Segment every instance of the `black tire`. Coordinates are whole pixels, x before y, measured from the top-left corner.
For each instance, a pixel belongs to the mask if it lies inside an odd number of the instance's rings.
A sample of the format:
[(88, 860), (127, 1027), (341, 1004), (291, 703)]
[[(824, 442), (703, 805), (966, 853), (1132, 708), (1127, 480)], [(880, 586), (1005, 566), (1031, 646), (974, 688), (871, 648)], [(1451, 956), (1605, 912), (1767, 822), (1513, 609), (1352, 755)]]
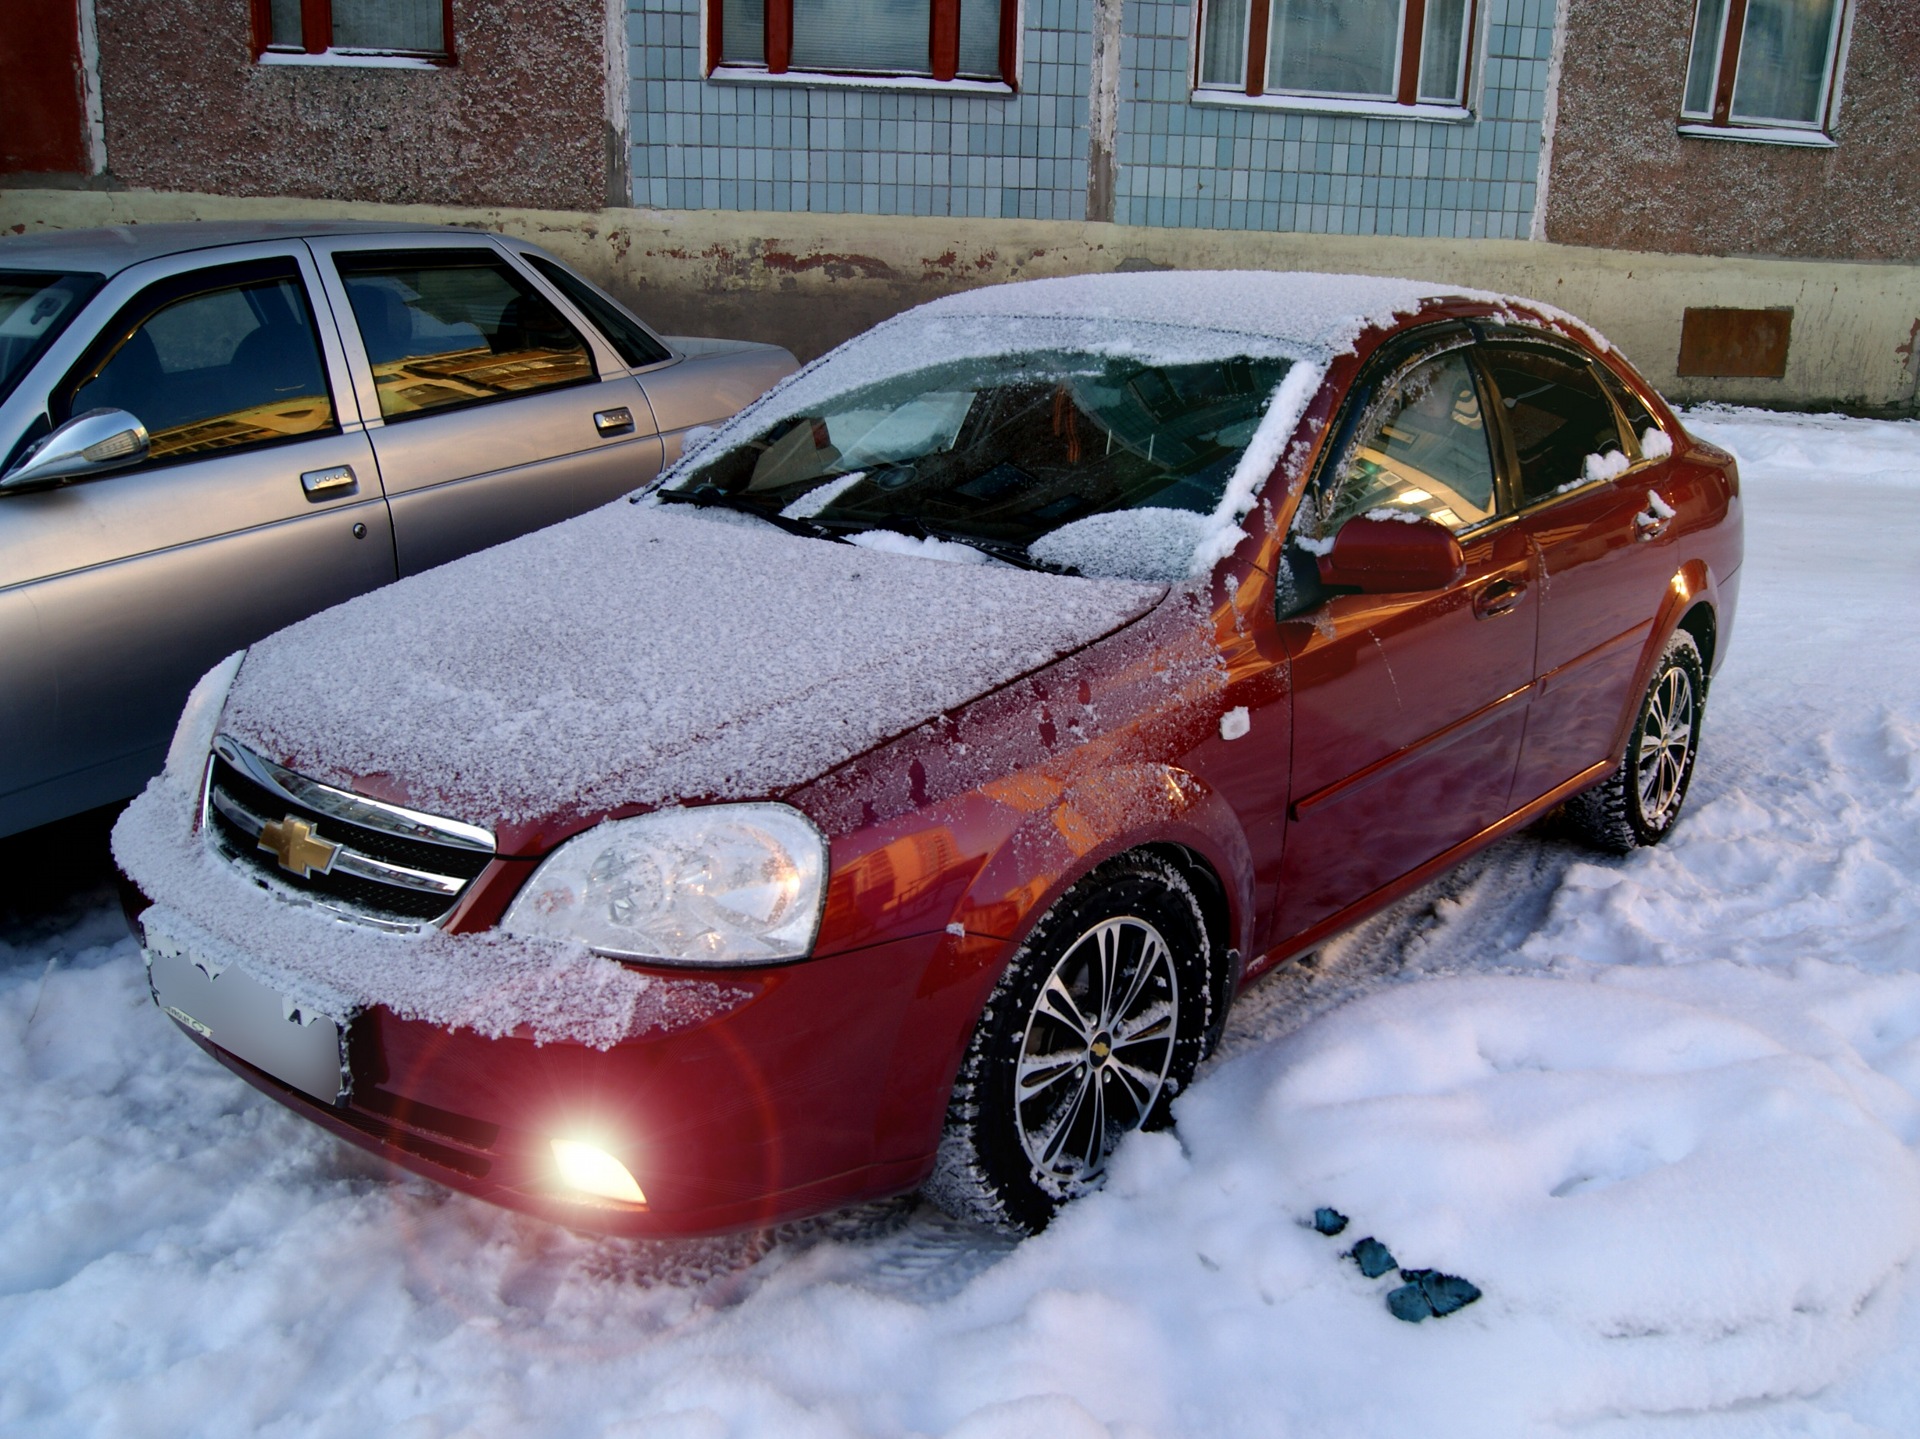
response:
[(1638, 711), (1619, 764), (1603, 782), (1566, 803), (1565, 814), (1575, 834), (1593, 846), (1616, 855), (1658, 843), (1672, 831), (1686, 798), (1698, 750), (1706, 691), (1705, 669), (1695, 639), (1684, 630), (1676, 632), (1664, 647)]
[(1178, 867), (1151, 854), (1133, 853), (1111, 861), (1076, 884), (1055, 903), (1013, 957), (985, 1007), (956, 1080), (928, 1197), (954, 1216), (1018, 1232), (1038, 1232), (1063, 1203), (1103, 1182), (1107, 1158), (1126, 1132), (1169, 1124), (1171, 1099), (1192, 1079), (1212, 1030), (1212, 950), (1200, 904)]

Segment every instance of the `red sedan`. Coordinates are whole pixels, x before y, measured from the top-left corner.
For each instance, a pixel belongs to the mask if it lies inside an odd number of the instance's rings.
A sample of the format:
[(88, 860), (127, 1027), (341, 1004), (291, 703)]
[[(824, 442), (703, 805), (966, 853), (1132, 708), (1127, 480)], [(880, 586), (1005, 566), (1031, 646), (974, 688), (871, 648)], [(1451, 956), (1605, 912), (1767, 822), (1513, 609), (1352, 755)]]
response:
[(580, 1227), (679, 1235), (751, 1227), (921, 1186), (953, 1211), (1029, 1231), (1093, 1185), (1126, 1132), (1164, 1123), (1247, 983), (1556, 806), (1597, 845), (1617, 852), (1661, 840), (1679, 817), (1737, 594), (1741, 515), (1733, 457), (1699, 440), (1600, 337), (1548, 306), (1417, 283), (1304, 274), (1095, 276), (1000, 287), (938, 301), (883, 324), (773, 389), (641, 495), (322, 613), (228, 660), (195, 690), (165, 771), (116, 831), (158, 1003), (195, 1039), (246, 1080), (358, 1145), (468, 1193)]

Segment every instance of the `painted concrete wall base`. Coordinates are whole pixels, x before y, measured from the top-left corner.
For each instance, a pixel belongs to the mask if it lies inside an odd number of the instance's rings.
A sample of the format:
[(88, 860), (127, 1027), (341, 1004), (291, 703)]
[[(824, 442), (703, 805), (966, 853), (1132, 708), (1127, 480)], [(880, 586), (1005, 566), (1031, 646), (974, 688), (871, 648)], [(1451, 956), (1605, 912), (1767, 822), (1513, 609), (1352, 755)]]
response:
[[(0, 233), (84, 226), (243, 218), (357, 218), (471, 225), (522, 235), (580, 266), (665, 332), (729, 335), (781, 342), (805, 360), (890, 314), (938, 295), (984, 283), (1114, 269), (1205, 268), (1319, 269), (1413, 276), (1540, 297), (1588, 319), (1619, 345), (1661, 390), (1676, 399), (1914, 413), (1920, 358), (1920, 266), (1680, 256), (1500, 240), (1443, 240), (1155, 229), (1097, 223), (620, 209), (586, 212), (392, 205), (151, 192), (0, 189)], [(1688, 306), (1794, 309), (1787, 373), (1782, 380), (1681, 378), (1675, 375), (1683, 313)]]

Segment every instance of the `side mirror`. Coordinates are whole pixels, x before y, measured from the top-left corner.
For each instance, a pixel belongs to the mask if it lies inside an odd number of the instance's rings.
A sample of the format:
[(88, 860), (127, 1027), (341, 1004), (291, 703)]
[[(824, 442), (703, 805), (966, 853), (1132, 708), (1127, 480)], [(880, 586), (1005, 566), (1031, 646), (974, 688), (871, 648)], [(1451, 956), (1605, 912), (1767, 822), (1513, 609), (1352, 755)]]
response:
[(1321, 584), (1371, 594), (1382, 594), (1439, 590), (1458, 582), (1466, 570), (1460, 543), (1450, 531), (1432, 519), (1411, 513), (1383, 519), (1377, 511), (1347, 520), (1338, 531), (1330, 552), (1317, 560)]
[(33, 446), (0, 481), (0, 492), (30, 488), (70, 478), (121, 468), (145, 459), (149, 450), (149, 433), (141, 421), (127, 411), (101, 408), (71, 418)]

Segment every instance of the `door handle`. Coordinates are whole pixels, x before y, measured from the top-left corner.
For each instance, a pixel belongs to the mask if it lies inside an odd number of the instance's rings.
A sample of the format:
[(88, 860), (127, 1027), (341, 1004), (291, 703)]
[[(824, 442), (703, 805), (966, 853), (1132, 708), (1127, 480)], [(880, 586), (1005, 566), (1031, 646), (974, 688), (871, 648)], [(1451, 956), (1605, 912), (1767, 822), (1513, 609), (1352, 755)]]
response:
[(1472, 606), (1476, 618), (1483, 619), (1494, 617), (1512, 612), (1519, 604), (1524, 595), (1525, 587), (1501, 577), (1486, 584), (1473, 595)]
[(357, 479), (351, 466), (345, 464), (301, 473), (301, 486), (310, 502), (318, 502), (358, 493)]
[(1642, 542), (1657, 540), (1667, 531), (1677, 512), (1654, 491), (1648, 490), (1647, 495), (1647, 508), (1637, 513), (1634, 518), (1635, 539)]
[(634, 422), (630, 408), (622, 406), (596, 412), (593, 416), (594, 423), (601, 436), (611, 436), (633, 432)]

